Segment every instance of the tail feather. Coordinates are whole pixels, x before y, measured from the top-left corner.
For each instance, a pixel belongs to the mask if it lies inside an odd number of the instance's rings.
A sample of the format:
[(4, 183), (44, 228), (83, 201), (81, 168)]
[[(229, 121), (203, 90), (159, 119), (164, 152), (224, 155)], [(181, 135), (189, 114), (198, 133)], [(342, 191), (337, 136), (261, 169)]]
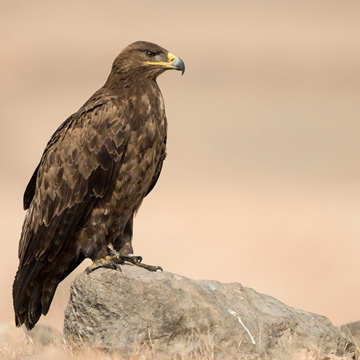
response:
[(44, 286), (42, 290), (41, 304), (42, 310), (42, 314), (45, 315), (48, 313), (49, 309), (57, 287), (61, 280), (62, 279), (56, 278), (57, 279), (52, 278), (45, 280)]
[[(70, 261), (61, 266), (62, 271), (59, 271), (60, 267), (57, 262), (50, 262), (46, 260), (40, 261), (34, 261), (18, 269), (13, 285), (13, 297), (15, 316), (15, 322), (18, 327), (24, 324), (28, 330), (32, 329), (38, 321), (41, 316), (47, 314), (57, 288), (58, 284), (70, 274), (85, 258), (81, 255), (76, 258), (71, 258)], [(57, 261), (64, 261), (63, 257)]]
[(39, 275), (46, 264), (45, 260), (44, 262), (33, 262), (24, 266), (17, 271), (13, 285), (13, 296), (16, 326), (20, 326), (23, 324), (30, 330), (38, 321), (42, 313), (41, 298), (43, 285), (38, 280)]
[(25, 324), (28, 329), (32, 328), (37, 322), (41, 316), (42, 312), (41, 298), (43, 285), (41, 284), (36, 284), (32, 289), (31, 295), (30, 295), (28, 304), (27, 315), (27, 319), (25, 319)]

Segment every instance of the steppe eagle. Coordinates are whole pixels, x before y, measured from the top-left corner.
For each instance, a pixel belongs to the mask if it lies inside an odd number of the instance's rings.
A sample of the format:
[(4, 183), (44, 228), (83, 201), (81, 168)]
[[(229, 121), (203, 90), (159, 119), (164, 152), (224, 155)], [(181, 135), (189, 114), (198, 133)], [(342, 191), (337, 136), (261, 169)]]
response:
[(116, 58), (106, 83), (74, 114), (69, 117), (55, 132), (46, 147), (40, 161), (24, 193), (24, 208), (27, 212), (23, 226), (19, 246), (19, 265), (13, 285), (13, 296), (16, 326), (24, 324), (29, 329), (33, 328), (42, 314), (47, 314), (57, 286), (65, 278), (86, 258), (92, 258), (93, 264), (87, 268), (89, 272), (99, 267), (119, 268), (118, 264), (129, 261), (153, 271), (162, 268), (141, 263), (141, 257), (133, 257), (132, 240), (133, 217), (145, 196), (152, 190), (158, 180), (166, 153), (167, 123), (162, 95), (156, 81), (157, 76), (169, 68), (184, 72), (185, 66), (181, 59), (156, 44), (140, 41), (127, 46)]

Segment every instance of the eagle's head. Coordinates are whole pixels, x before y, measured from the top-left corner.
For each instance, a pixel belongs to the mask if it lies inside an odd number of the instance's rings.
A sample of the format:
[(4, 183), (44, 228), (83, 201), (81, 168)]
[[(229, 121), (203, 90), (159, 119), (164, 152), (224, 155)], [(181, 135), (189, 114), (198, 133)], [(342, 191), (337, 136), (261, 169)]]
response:
[(123, 77), (155, 79), (160, 74), (169, 69), (179, 70), (183, 74), (185, 70), (185, 64), (180, 58), (161, 47), (153, 43), (141, 41), (137, 41), (126, 47), (118, 56), (115, 60), (113, 66), (113, 71)]

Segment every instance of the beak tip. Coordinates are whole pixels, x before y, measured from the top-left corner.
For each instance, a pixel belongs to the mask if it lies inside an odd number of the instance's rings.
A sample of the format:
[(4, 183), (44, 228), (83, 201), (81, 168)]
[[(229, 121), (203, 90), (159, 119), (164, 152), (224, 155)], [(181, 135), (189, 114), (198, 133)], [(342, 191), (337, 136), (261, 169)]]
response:
[(181, 75), (183, 75), (185, 71), (185, 65), (181, 58), (177, 57), (175, 61), (172, 65), (173, 69), (175, 69), (179, 71), (181, 71)]

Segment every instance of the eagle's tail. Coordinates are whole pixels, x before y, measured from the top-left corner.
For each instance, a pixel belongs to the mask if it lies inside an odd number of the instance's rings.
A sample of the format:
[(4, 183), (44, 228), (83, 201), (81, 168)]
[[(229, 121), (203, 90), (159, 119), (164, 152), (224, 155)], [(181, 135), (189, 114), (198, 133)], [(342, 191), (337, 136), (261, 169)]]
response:
[(18, 269), (13, 285), (13, 296), (16, 326), (25, 325), (27, 329), (31, 330), (38, 321), (41, 315), (47, 313), (49, 308), (59, 281), (55, 283), (52, 280), (52, 286), (49, 286), (49, 282), (46, 278), (46, 272), (44, 268), (47, 262), (46, 261), (40, 262), (35, 261)]
[(47, 314), (56, 290), (59, 283), (79, 265), (85, 258), (81, 255), (76, 258), (71, 260), (67, 265), (64, 272), (59, 271), (60, 268), (56, 262), (40, 261), (34, 261), (18, 269), (13, 285), (13, 300), (15, 315), (15, 320), (16, 326), (20, 326), (24, 323), (28, 331), (32, 329), (38, 321), (41, 316)]

